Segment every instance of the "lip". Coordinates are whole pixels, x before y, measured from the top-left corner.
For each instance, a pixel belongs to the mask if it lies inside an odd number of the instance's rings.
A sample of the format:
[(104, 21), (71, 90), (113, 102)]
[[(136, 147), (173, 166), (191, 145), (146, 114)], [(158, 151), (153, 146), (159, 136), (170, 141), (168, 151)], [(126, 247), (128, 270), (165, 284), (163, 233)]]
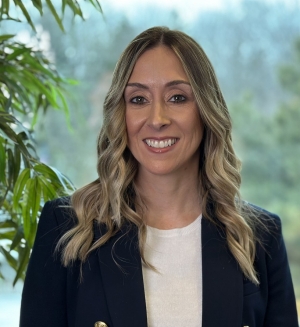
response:
[(144, 141), (148, 139), (160, 141), (160, 140), (173, 139), (179, 140), (179, 138), (178, 137), (170, 136), (158, 137), (148, 136), (150, 137), (146, 137), (142, 140)]

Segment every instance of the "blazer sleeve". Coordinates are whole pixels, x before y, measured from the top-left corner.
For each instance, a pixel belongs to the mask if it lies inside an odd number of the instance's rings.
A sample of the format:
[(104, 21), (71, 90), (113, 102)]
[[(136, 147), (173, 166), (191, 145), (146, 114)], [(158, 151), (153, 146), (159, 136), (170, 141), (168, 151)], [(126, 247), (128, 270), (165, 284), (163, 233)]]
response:
[(63, 215), (57, 210), (63, 211), (58, 205), (61, 202), (57, 200), (46, 203), (42, 211), (34, 244), (25, 279), (21, 303), (20, 327), (33, 327), (37, 326), (50, 327), (65, 327), (69, 324), (67, 323), (66, 304), (66, 268), (62, 266), (59, 254), (55, 252), (55, 248), (58, 241), (62, 234), (62, 230), (60, 227)]
[(266, 257), (266, 265), (268, 284), (268, 299), (264, 327), (276, 327), (274, 326), (283, 327), (281, 326), (290, 327), (298, 327), (297, 311), (295, 297), (286, 249), (285, 246), (282, 233), (281, 221), (278, 217), (274, 215), (274, 224), (275, 228), (271, 228), (269, 236), (271, 238), (269, 245), (266, 249), (267, 252)]

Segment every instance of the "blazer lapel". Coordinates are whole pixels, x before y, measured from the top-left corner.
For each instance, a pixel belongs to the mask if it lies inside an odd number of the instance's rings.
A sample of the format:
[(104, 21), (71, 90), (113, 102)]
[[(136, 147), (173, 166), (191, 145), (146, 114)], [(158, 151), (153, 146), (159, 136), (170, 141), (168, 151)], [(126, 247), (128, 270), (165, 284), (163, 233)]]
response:
[(147, 327), (147, 320), (145, 298), (142, 273), (142, 266), (138, 246), (137, 228), (131, 225), (127, 225), (99, 249), (98, 256), (105, 295), (112, 322), (114, 327), (122, 327), (126, 326), (141, 327)]
[(224, 232), (207, 219), (202, 218), (202, 249), (203, 293), (203, 310), (202, 327), (211, 327), (222, 326), (239, 327), (242, 323), (243, 295), (243, 275), (239, 268), (237, 263), (229, 251), (227, 246)]
[[(139, 327), (147, 327), (147, 319), (141, 260), (138, 247), (137, 228), (131, 225), (129, 225), (119, 232), (98, 250), (98, 257), (105, 295), (112, 322), (114, 327), (122, 327), (126, 326)], [(202, 222), (202, 262), (203, 296), (203, 308), (202, 327), (228, 326), (233, 327), (240, 327), (242, 323), (243, 297), (243, 275), (239, 268), (237, 263), (231, 254), (226, 244), (224, 232), (207, 219), (203, 217)], [(95, 235), (97, 239), (100, 235)]]

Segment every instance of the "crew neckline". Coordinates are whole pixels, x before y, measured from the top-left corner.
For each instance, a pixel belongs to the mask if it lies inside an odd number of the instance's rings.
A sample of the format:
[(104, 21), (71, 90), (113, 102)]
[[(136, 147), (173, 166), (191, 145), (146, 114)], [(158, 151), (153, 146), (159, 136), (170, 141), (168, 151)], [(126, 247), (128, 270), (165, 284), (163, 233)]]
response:
[(167, 230), (159, 229), (147, 225), (147, 233), (148, 233), (154, 236), (161, 237), (174, 237), (188, 234), (195, 230), (201, 223), (202, 215), (201, 213), (193, 222), (186, 226), (180, 228), (166, 229)]

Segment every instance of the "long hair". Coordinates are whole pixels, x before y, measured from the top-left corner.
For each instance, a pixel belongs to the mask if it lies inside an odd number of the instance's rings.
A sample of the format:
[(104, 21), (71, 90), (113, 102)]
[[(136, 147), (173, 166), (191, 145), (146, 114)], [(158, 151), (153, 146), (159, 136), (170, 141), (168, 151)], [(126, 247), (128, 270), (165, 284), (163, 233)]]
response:
[[(254, 266), (255, 248), (255, 215), (240, 198), (239, 190), (241, 181), (240, 172), (240, 163), (233, 150), (231, 134), (232, 127), (229, 113), (218, 83), (213, 67), (203, 50), (191, 37), (179, 31), (174, 31), (164, 27), (153, 27), (143, 32), (132, 41), (125, 50), (117, 63), (113, 76), (112, 83), (105, 100), (103, 111), (103, 125), (98, 138), (98, 158), (97, 169), (99, 178), (93, 182), (76, 191), (71, 198), (71, 205), (78, 220), (76, 226), (63, 235), (58, 245), (63, 247), (62, 254), (62, 261), (66, 265), (77, 259), (84, 262), (90, 252), (102, 245), (116, 233), (126, 221), (136, 225), (138, 230), (140, 251), (142, 260), (147, 264), (144, 257), (144, 247), (146, 231), (144, 220), (134, 209), (136, 201), (139, 195), (135, 188), (134, 180), (138, 169), (137, 162), (127, 147), (127, 137), (125, 115), (124, 90), (138, 58), (147, 50), (158, 46), (163, 45), (173, 50), (181, 62), (190, 82), (199, 110), (204, 127), (204, 136), (200, 147), (199, 180), (202, 191), (202, 215), (217, 224), (225, 231), (228, 246), (245, 276), (253, 282), (259, 283)], [(93, 244), (93, 227), (95, 222), (99, 224), (105, 224), (107, 232)]]

